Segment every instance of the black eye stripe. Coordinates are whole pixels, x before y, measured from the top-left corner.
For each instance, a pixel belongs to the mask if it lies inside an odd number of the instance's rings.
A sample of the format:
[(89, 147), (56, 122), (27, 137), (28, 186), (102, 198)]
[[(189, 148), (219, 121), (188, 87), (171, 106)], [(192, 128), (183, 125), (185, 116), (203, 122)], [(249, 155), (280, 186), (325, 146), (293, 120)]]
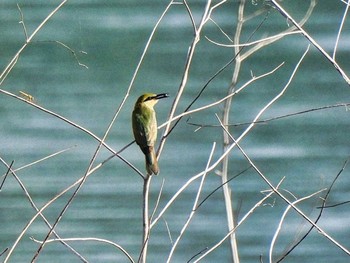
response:
[(146, 101), (151, 100), (155, 98), (155, 96), (151, 96), (149, 97), (148, 97), (144, 100)]

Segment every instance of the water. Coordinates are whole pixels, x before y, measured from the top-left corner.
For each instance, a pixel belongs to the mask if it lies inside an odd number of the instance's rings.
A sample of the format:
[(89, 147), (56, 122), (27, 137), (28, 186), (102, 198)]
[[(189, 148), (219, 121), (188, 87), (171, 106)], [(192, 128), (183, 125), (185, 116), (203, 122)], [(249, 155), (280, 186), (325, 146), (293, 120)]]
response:
[[(166, 6), (168, 2), (108, 1), (68, 1), (38, 34), (22, 54), (15, 67), (0, 88), (18, 95), (21, 90), (35, 97), (36, 103), (84, 127), (101, 138), (124, 96), (150, 32)], [(285, 176), (282, 193), (292, 200), (294, 196), (301, 198), (329, 186), (349, 156), (349, 111), (343, 106), (296, 115), (256, 125), (240, 144), (263, 173), (276, 185)], [(2, 93), (0, 99), (0, 111), (2, 123), (0, 157), (8, 163), (15, 159), (15, 169), (72, 146), (68, 151), (16, 172), (37, 206), (42, 207), (52, 198), (79, 179), (86, 171), (98, 143), (87, 134), (55, 117)], [(120, 159), (114, 158), (90, 176), (56, 228), (61, 237), (95, 237), (118, 243), (137, 260), (142, 239), (142, 179)], [(161, 23), (138, 74), (130, 94), (106, 140), (114, 150), (119, 150), (133, 140), (130, 125), (130, 115), (135, 100), (143, 92), (168, 92), (172, 97), (156, 105), (159, 125), (165, 121), (182, 77), (187, 52), (193, 36), (190, 20), (183, 6), (174, 5)], [(206, 167), (213, 142), (217, 142), (213, 161), (220, 157), (222, 150), (222, 131), (215, 116), (222, 113), (223, 103), (207, 110), (192, 114), (187, 122), (217, 126), (203, 128), (195, 132), (197, 127), (186, 123), (188, 117), (184, 118), (169, 136), (160, 159), (161, 174), (152, 180), (151, 205), (152, 210), (164, 178), (164, 186), (156, 215), (184, 183)], [(295, 34), (261, 50), (243, 62), (238, 87), (255, 75), (265, 74), (284, 61), (284, 66), (273, 75), (254, 83), (233, 98), (230, 123), (248, 123), (275, 96), (281, 91), (307, 46), (307, 40)], [(266, 119), (315, 108), (349, 102), (349, 87), (330, 63), (328, 63), (312, 46), (286, 93), (260, 119)], [(217, 242), (227, 234), (225, 209), (221, 190), (210, 195), (221, 183), (220, 177), (211, 172), (207, 177), (200, 200), (211, 195), (198, 210), (175, 252), (172, 262), (186, 262), (194, 255)], [(242, 262), (258, 262), (260, 254), (267, 263), (270, 244), (286, 204), (274, 195), (237, 229), (239, 255)], [(149, 262), (165, 262), (171, 249), (171, 242), (176, 239), (192, 208), (199, 184), (199, 179), (187, 188), (152, 230), (148, 254)], [(12, 246), (19, 234), (35, 213), (17, 182), (9, 176), (0, 194), (0, 251)], [(233, 57), (230, 48), (218, 48), (202, 37), (194, 57), (187, 86), (176, 113), (181, 113), (194, 98), (213, 74)], [(1, 26), (1, 72), (24, 42), (23, 30), (19, 22), (19, 13), (15, 2), (0, 0)], [(344, 6), (340, 1), (329, 10), (329, 1), (323, 1), (318, 4), (305, 28), (331, 53)], [(349, 257), (317, 232), (313, 232), (284, 262), (345, 262)], [(234, 207), (240, 220), (263, 196), (260, 192), (269, 188), (252, 168), (228, 184), (233, 190)], [(349, 229), (347, 205), (325, 210), (319, 225), (344, 246), (349, 248)], [(125, 256), (111, 245), (94, 241), (79, 241), (69, 243), (90, 262), (128, 262)], [(27, 231), (13, 253), (9, 262), (29, 262), (40, 245), (29, 239), (43, 240), (49, 228), (38, 218)], [(291, 211), (284, 224), (276, 246), (275, 260), (309, 227), (297, 214)], [(59, 2), (27, 1), (20, 4), (28, 36)], [(192, 108), (207, 105), (225, 96), (232, 76), (232, 65), (212, 82)], [(60, 243), (47, 243), (37, 262), (81, 262)], [(225, 31), (233, 35), (236, 23), (237, 2), (232, 2), (213, 12), (213, 18)], [(275, 11), (271, 10), (267, 20), (256, 34), (254, 39), (277, 32), (289, 24)], [(347, 201), (349, 171), (347, 167), (334, 186), (329, 199), (329, 205)], [(229, 179), (249, 166), (242, 154), (236, 149), (230, 153)], [(349, 73), (350, 65), (347, 59), (349, 33), (344, 29), (338, 50), (339, 64)], [(226, 240), (220, 247), (202, 261), (204, 262), (230, 262), (229, 244)], [(123, 151), (122, 156), (143, 172), (143, 156), (135, 144)], [(72, 189), (43, 212), (52, 224), (71, 195)], [(318, 215), (319, 195), (301, 203), (300, 208), (313, 219)], [(284, 1), (286, 9), (299, 19), (308, 7), (308, 3)], [(204, 28), (204, 34), (212, 40), (229, 43), (212, 22)], [(242, 39), (246, 40), (263, 18), (259, 17), (247, 22)], [(204, 1), (189, 2), (197, 24), (201, 16)], [(245, 11), (250, 14), (262, 7), (261, 3), (253, 4), (248, 2)], [(244, 131), (247, 125), (229, 127), (236, 138)], [(104, 148), (97, 158), (96, 165), (110, 155)], [(75, 51), (76, 56), (60, 44), (53, 41), (60, 41)], [(6, 166), (1, 166), (1, 175), (6, 173)], [(89, 67), (79, 66), (78, 61)]]

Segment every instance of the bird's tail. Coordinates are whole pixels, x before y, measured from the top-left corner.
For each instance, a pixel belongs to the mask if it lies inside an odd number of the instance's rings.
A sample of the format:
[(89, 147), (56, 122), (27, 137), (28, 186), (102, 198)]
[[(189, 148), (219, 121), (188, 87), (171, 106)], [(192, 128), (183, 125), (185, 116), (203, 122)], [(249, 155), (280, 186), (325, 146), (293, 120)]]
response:
[(145, 153), (146, 165), (146, 169), (148, 174), (151, 175), (154, 173), (156, 176), (159, 172), (159, 168), (157, 159), (154, 148), (153, 146), (149, 146), (148, 149), (147, 153)]

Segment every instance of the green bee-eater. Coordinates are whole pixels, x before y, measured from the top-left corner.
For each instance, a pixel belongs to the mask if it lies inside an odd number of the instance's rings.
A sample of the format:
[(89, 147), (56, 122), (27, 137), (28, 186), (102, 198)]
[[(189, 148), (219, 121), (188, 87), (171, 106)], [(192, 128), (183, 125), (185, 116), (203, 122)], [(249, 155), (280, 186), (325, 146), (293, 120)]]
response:
[(134, 109), (132, 115), (132, 125), (134, 137), (136, 142), (139, 146), (145, 155), (146, 169), (149, 176), (153, 174), (158, 175), (159, 169), (154, 147), (157, 137), (157, 127), (156, 114), (153, 107), (158, 101), (160, 99), (168, 97), (168, 94), (165, 93), (159, 94), (146, 93), (139, 97), (135, 104)]

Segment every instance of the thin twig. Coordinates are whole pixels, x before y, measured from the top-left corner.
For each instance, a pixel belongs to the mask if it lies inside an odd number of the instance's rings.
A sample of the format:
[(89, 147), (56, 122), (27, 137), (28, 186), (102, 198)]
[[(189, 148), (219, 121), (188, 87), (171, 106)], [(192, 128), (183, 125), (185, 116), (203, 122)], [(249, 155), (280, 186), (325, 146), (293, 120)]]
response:
[[(229, 134), (231, 138), (244, 156), (263, 180), (279, 197), (289, 205), (302, 217), (318, 230), (318, 232), (324, 236), (330, 241), (344, 252), (349, 255), (350, 255), (350, 251), (348, 250), (327, 233), (320, 227), (316, 224), (298, 208), (294, 205), (275, 187), (273, 185), (258, 168), (253, 162), (250, 158), (240, 146), (235, 138), (231, 135), (223, 124), (222, 124), (222, 128)], [(222, 123), (221, 120), (219, 119), (220, 123)]]
[(171, 250), (167, 259), (167, 263), (170, 263), (171, 259), (180, 240), (184, 234), (192, 219), (197, 210), (196, 210), (203, 187), (205, 178), (206, 178), (208, 167), (210, 167), (210, 163), (212, 159), (215, 149), (216, 143), (214, 142), (210, 153), (209, 156), (204, 173), (201, 179), (194, 202), (193, 203), (192, 210), (188, 217), (187, 221), (184, 224), (177, 238), (172, 246)]
[[(196, 46), (200, 39), (201, 32), (208, 18), (210, 11), (211, 0), (207, 0), (202, 16), (202, 18), (198, 27), (194, 28), (195, 34), (189, 49), (181, 82), (174, 100), (169, 113), (168, 119), (172, 119), (174, 115), (183, 92), (184, 92), (187, 82), (189, 74), (189, 70), (191, 66)], [(157, 155), (158, 157), (161, 153), (167, 138), (167, 135), (171, 129), (171, 123), (167, 121), (160, 143), (159, 147), (157, 151)], [(187, 9), (191, 18), (191, 10)]]
[[(99, 238), (89, 237), (85, 238), (81, 237), (77, 238), (62, 238), (50, 239), (45, 242), (47, 243), (58, 242), (62, 242), (62, 241), (66, 242), (75, 241), (92, 241), (104, 243), (111, 245), (119, 250), (127, 257), (130, 262), (134, 263), (134, 261), (129, 253), (121, 246), (120, 245), (109, 240)], [(42, 244), (44, 242), (33, 238), (34, 237), (29, 238), (35, 242)]]
[(284, 62), (275, 67), (270, 71), (265, 73), (258, 76), (254, 76), (248, 81), (244, 84), (238, 89), (222, 98), (212, 103), (192, 110), (185, 112), (179, 114), (170, 119), (169, 119), (158, 127), (158, 128), (162, 128), (172, 122), (177, 120), (178, 119), (191, 114), (210, 108), (222, 103), (223, 102), (231, 97), (236, 95), (246, 88), (247, 87), (252, 83), (267, 76), (272, 74), (282, 67), (284, 64)]
[[(253, 123), (256, 124), (265, 124), (269, 122), (277, 120), (295, 116), (316, 111), (324, 110), (334, 108), (343, 107), (347, 110), (350, 105), (350, 103), (338, 103), (338, 104), (323, 106), (315, 108), (305, 110), (287, 114), (282, 115), (265, 119), (261, 120), (258, 120), (254, 122), (246, 122), (229, 124), (225, 124), (227, 127), (232, 126), (236, 127), (239, 126), (249, 125)], [(200, 128), (215, 127), (222, 127), (218, 124), (201, 124), (197, 123), (189, 122), (189, 118), (186, 123)]]
[[(284, 37), (284, 34), (291, 32), (295, 32), (302, 33), (298, 31), (296, 31), (296, 26), (293, 26), (289, 27), (281, 33), (279, 39), (278, 37), (273, 39), (267, 40), (256, 45), (250, 49), (243, 53), (241, 57), (242, 61), (251, 56), (251, 55), (265, 46), (269, 45)], [(303, 26), (307, 21), (310, 17), (316, 5), (316, 0), (310, 0), (310, 3), (309, 7), (304, 16), (298, 23), (301, 26)]]
[(350, 79), (339, 65), (322, 47), (304, 30), (294, 19), (288, 12), (284, 10), (282, 6), (275, 0), (270, 0), (279, 12), (290, 21), (292, 22), (294, 26), (298, 28), (302, 33), (309, 41), (313, 46), (317, 48), (320, 52), (335, 68), (342, 76), (346, 82), (350, 85)]
[(20, 15), (20, 19), (21, 18), (19, 23), (22, 25), (25, 37), (26, 43), (28, 40), (28, 36), (26, 28), (24, 21), (24, 16), (22, 11), (18, 3), (17, 2), (17, 7), (19, 11)]
[[(11, 248), (5, 260), (7, 260), (8, 260), (10, 256), (22, 238), (29, 228), (39, 215), (41, 215), (43, 211), (47, 208), (58, 199), (79, 184), (80, 184), (83, 179), (83, 177), (82, 177), (76, 181), (58, 194), (45, 204), (31, 219), (26, 225), (17, 238), (15, 242)], [(87, 175), (87, 177), (89, 176), (99, 169), (109, 160), (115, 156), (113, 155), (112, 155), (104, 161), (96, 165), (95, 167), (91, 169)], [(115, 153), (119, 155), (119, 152)]]
[(218, 46), (223, 47), (231, 48), (236, 47), (248, 47), (252, 46), (265, 42), (272, 40), (277, 40), (283, 37), (296, 34), (300, 34), (302, 32), (300, 31), (293, 31), (291, 32), (279, 33), (279, 34), (272, 36), (264, 38), (254, 41), (248, 42), (241, 44), (224, 44), (213, 40), (206, 36), (205, 37), (208, 41)]
[(195, 209), (196, 210), (198, 210), (200, 206), (206, 202), (214, 193), (223, 187), (223, 185), (227, 184), (232, 181), (232, 180), (237, 178), (237, 177), (241, 175), (251, 168), (251, 166), (248, 167), (234, 176), (229, 179), (225, 182), (221, 184), (213, 190), (199, 203)]
[[(346, 201), (338, 203), (331, 205), (326, 205), (323, 207), (321, 208), (332, 208), (343, 205), (350, 203), (350, 201)], [(318, 207), (316, 208), (320, 208), (322, 207)]]
[(0, 253), (0, 257), (5, 253), (6, 253), (9, 248), (8, 247), (6, 248)]
[(63, 216), (83, 186), (87, 179), (90, 171), (92, 170), (92, 167), (102, 147), (103, 143), (108, 135), (111, 128), (117, 115), (118, 115), (118, 110), (117, 112), (112, 120), (109, 125), (101, 141), (97, 147), (91, 159), (87, 169), (82, 179), (79, 183), (77, 187), (59, 214), (51, 228), (44, 239), (43, 243), (40, 245), (31, 261), (32, 263), (36, 261), (39, 255), (44, 247), (46, 242), (49, 238), (52, 233), (55, 229), (55, 228), (63, 217)]
[[(212, 81), (216, 78), (228, 68), (236, 59), (243, 50), (244, 48), (243, 46), (238, 52), (234, 54), (233, 58), (232, 58), (226, 63), (212, 76), (209, 79), (195, 97), (186, 108), (183, 112), (187, 112), (192, 106), (201, 96), (202, 94)], [(167, 133), (162, 136), (164, 137), (168, 137), (183, 117), (178, 118), (176, 121)], [(251, 34), (248, 39), (247, 41), (249, 41), (254, 35), (264, 22), (266, 18), (264, 20), (260, 22), (260, 23)]]
[[(205, 253), (200, 257), (194, 261), (194, 263), (198, 263), (199, 262), (205, 257), (217, 248), (222, 245), (225, 240), (235, 232), (246, 220), (251, 214), (267, 200), (270, 196), (274, 194), (274, 191), (270, 191), (269, 194), (266, 195), (249, 210), (242, 218), (233, 229), (232, 229), (218, 242), (212, 247), (209, 249), (207, 249)], [(279, 189), (279, 187), (283, 181), (283, 179), (282, 179), (275, 188), (278, 189)]]
[(149, 193), (152, 176), (149, 176), (144, 179), (143, 190), (143, 232), (142, 247), (138, 262), (145, 263), (146, 263), (148, 247), (148, 243), (150, 235), (150, 227), (149, 206)]
[(168, 235), (171, 245), (173, 245), (173, 240), (169, 226), (166, 219), (164, 217), (162, 218), (165, 224), (167, 231)]
[[(0, 161), (4, 164), (9, 167), (10, 172), (18, 183), (22, 189), (25, 195), (29, 201), (31, 205), (35, 210), (41, 216), (45, 223), (49, 228), (50, 229), (51, 228), (51, 224), (49, 222), (43, 214), (39, 212), (39, 210), (23, 183), (17, 175), (15, 171), (0, 157)], [(68, 244), (63, 241), (61, 243), (66, 247), (73, 253), (82, 261), (84, 262), (88, 262), (85, 258), (72, 247)], [(60, 238), (58, 234), (54, 231), (53, 230), (54, 235), (58, 238)], [(11, 249), (10, 251), (9, 254), (12, 253), (13, 249), (15, 246), (15, 244)]]
[[(190, 184), (205, 174), (204, 170), (191, 178), (179, 189), (167, 203), (156, 218), (152, 222), (150, 226), (152, 228), (158, 221), (167, 210), (177, 198)], [(259, 76), (260, 77), (255, 77), (242, 86), (242, 87), (234, 92), (234, 93), (227, 96), (220, 101), (220, 102), (237, 93), (242, 90), (251, 83), (256, 80), (272, 74), (281, 67), (283, 63), (271, 71)], [(208, 172), (214, 170), (218, 164), (220, 164), (225, 157), (232, 151), (236, 144), (232, 144), (229, 148), (227, 148), (221, 156), (208, 168)], [(168, 120), (168, 122), (175, 120), (180, 117), (203, 109), (203, 107), (190, 111), (186, 112), (174, 117), (172, 120)], [(254, 125), (250, 125), (246, 130), (237, 140), (239, 142), (249, 131)], [(257, 116), (254, 121), (256, 121), (265, 110), (264, 108)], [(209, 104), (211, 105), (204, 106), (204, 109), (213, 106), (213, 104)], [(167, 123), (163, 123), (160, 127), (164, 126)], [(213, 103), (216, 105), (217, 103)]]
[[(274, 262), (272, 258), (273, 250), (279, 234), (281, 230), (283, 223), (289, 211), (292, 207), (291, 205), (288, 205), (283, 214), (281, 218), (277, 228), (272, 239), (269, 252), (269, 261), (270, 263)], [(317, 194), (322, 193), (320, 192), (327, 190), (325, 189), (321, 189), (321, 190), (299, 199), (291, 203), (294, 205), (294, 206), (299, 203), (316, 195)]]
[(74, 148), (77, 145), (72, 145), (74, 146), (71, 146), (62, 150), (61, 150), (49, 155), (37, 160), (22, 166), (13, 170), (15, 172), (17, 172), (21, 170), (37, 164), (53, 157), (57, 155), (61, 154)]
[(187, 1), (185, 0), (183, 0), (183, 4), (184, 4), (188, 13), (192, 24), (192, 27), (194, 31), (195, 33), (197, 29), (195, 21), (189, 6), (188, 5)]
[(196, 257), (202, 254), (207, 250), (208, 250), (208, 247), (206, 247), (191, 257), (187, 262), (188, 263), (189, 263)]
[(160, 201), (162, 195), (165, 182), (165, 177), (164, 179), (163, 177), (162, 182), (159, 192), (154, 208), (152, 213), (150, 217), (150, 220), (151, 222), (156, 212), (159, 205)]
[[(1, 181), (0, 190), (1, 191), (7, 177), (10, 172), (12, 167), (14, 163), (14, 159), (8, 167), (6, 174), (5, 173), (4, 178), (2, 182)], [(2, 161), (2, 158), (1, 159)]]
[(116, 156), (121, 160), (127, 164), (129, 166), (138, 174), (142, 177), (143, 177), (142, 173), (133, 165), (119, 154), (132, 144), (135, 142), (133, 141), (131, 142), (118, 151), (117, 152), (111, 148), (108, 144), (92, 132), (91, 131), (76, 123), (57, 113), (56, 113), (37, 104), (32, 101), (27, 100), (10, 92), (0, 89), (0, 93), (3, 93), (7, 95), (22, 101), (44, 112), (57, 118), (82, 131), (90, 136), (98, 142), (102, 144), (106, 149), (110, 151), (113, 155), (104, 162), (106, 162)]
[(18, 59), (23, 51), (28, 45), (32, 40), (34, 37), (43, 27), (52, 16), (57, 13), (57, 11), (69, 0), (63, 0), (49, 15), (45, 18), (33, 32), (30, 36), (26, 38), (26, 41), (22, 46), (17, 52), (10, 62), (3, 71), (0, 76), (0, 86), (6, 78), (7, 76), (15, 65), (17, 63)]
[(345, 18), (346, 20), (347, 15), (350, 5), (349, 6), (350, 0), (348, 0), (343, 16), (340, 24), (336, 40), (333, 52), (332, 58), (335, 62), (336, 58), (336, 54), (339, 42), (340, 37), (342, 32), (343, 27), (345, 23)]
[[(52, 41), (39, 41), (42, 42), (52, 42), (57, 43), (57, 44), (62, 46), (70, 51), (73, 55), (79, 66), (81, 66), (87, 69), (89, 69), (88, 66), (80, 62), (80, 61), (77, 55), (75, 50), (74, 50), (66, 44), (63, 43), (63, 42), (56, 40)], [(86, 54), (88, 54), (84, 51), (83, 51), (80, 53)]]
[[(320, 212), (315, 221), (315, 225), (318, 222), (322, 215), (323, 209), (326, 208), (325, 204), (334, 185), (340, 175), (344, 170), (350, 160), (349, 158), (348, 160), (346, 160), (344, 164), (338, 173), (333, 180), (324, 197), (323, 198), (323, 203), (321, 207), (317, 207), (321, 209)], [(276, 263), (283, 261), (287, 255), (289, 255), (309, 234), (314, 227), (315, 226), (311, 226), (309, 230), (301, 238), (290, 248), (288, 250)]]
[[(39, 215), (42, 215), (42, 212), (58, 199), (79, 184), (80, 184), (83, 179), (83, 177), (82, 177), (62, 191), (50, 200), (46, 202), (44, 206), (39, 209), (36, 214), (32, 217), (18, 236), (16, 240), (10, 249), (4, 262), (5, 263), (9, 260), (10, 256), (13, 252), (17, 245), (29, 228)], [(94, 173), (95, 171), (101, 167), (102, 167), (103, 163), (99, 163), (101, 164), (97, 165), (92, 169), (90, 171), (87, 175), (87, 177)]]
[[(221, 27), (213, 18), (210, 18), (210, 20), (219, 30), (232, 44), (233, 41), (229, 36)], [(208, 40), (210, 39), (206, 36), (204, 37)]]

